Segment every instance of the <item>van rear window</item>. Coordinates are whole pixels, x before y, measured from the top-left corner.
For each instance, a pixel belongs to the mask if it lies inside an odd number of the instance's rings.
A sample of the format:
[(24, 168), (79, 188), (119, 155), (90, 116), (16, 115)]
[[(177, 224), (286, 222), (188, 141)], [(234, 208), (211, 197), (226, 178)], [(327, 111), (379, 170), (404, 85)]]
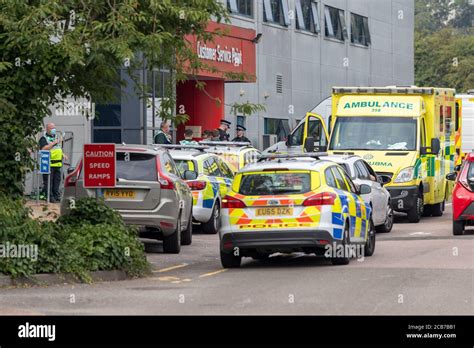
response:
[(157, 181), (156, 155), (137, 153), (131, 153), (117, 152), (116, 159), (116, 173), (117, 179), (121, 179), (137, 181)]
[(302, 194), (311, 190), (311, 176), (309, 172), (306, 173), (274, 172), (269, 173), (263, 172), (261, 173), (255, 173), (243, 174), (239, 190), (239, 193), (245, 195), (273, 195), (296, 194)]

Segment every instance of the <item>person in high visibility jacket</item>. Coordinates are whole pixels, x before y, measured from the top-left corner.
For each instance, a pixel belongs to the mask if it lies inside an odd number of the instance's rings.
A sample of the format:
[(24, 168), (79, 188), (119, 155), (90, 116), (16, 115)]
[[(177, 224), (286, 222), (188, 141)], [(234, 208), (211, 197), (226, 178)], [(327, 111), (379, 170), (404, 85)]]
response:
[(47, 123), (45, 132), (39, 141), (39, 148), (42, 150), (50, 150), (50, 175), (43, 174), (43, 194), (47, 197), (48, 177), (50, 178), (50, 200), (53, 204), (59, 202), (61, 198), (60, 193), (60, 187), (62, 175), (63, 160), (67, 160), (67, 156), (63, 153), (60, 136), (56, 133), (56, 129), (54, 123)]

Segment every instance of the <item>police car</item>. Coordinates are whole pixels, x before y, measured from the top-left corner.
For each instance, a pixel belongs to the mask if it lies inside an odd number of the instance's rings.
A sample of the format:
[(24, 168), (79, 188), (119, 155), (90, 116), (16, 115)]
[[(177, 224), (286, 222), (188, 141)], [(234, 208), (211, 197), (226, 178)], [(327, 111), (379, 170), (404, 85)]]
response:
[[(363, 256), (371, 256), (375, 248), (375, 232), (370, 205), (363, 200), (360, 195), (370, 193), (371, 189), (368, 185), (356, 186), (341, 166), (334, 162), (318, 159), (326, 153), (307, 153), (295, 155), (288, 154), (262, 155), (258, 163), (248, 165), (236, 174), (231, 189), (222, 201), (222, 211), (220, 235), (220, 252), (222, 267), (227, 268), (240, 267), (242, 257), (265, 258), (276, 252), (290, 253), (295, 252), (328, 256), (334, 265), (350, 263), (351, 254), (347, 254), (348, 247), (356, 246), (363, 251)], [(330, 252), (342, 248), (344, 252), (335, 254)]]
[(232, 183), (234, 175), (232, 171), (226, 163), (218, 156), (212, 153), (205, 152), (206, 146), (182, 145), (164, 145), (162, 146), (168, 148), (170, 153), (183, 177), (189, 177), (189, 172), (193, 172), (194, 179), (186, 182), (191, 189), (193, 197), (193, 221), (200, 223), (204, 232), (210, 234), (217, 234), (220, 224), (221, 200), (226, 194)]
[(234, 173), (235, 173), (248, 164), (256, 162), (259, 159), (260, 151), (254, 148), (251, 144), (247, 142), (205, 141), (201, 141), (200, 144), (208, 147), (205, 151), (215, 154), (219, 156), (227, 163)]

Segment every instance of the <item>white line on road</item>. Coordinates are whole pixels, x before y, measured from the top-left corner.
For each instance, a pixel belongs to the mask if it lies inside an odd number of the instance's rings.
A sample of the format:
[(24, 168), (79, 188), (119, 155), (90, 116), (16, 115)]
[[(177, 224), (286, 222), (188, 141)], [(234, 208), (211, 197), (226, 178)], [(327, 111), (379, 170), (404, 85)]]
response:
[(177, 265), (166, 268), (161, 269), (157, 270), (154, 270), (151, 272), (156, 273), (160, 273), (169, 271), (181, 268), (188, 266), (188, 264), (187, 263), (184, 263)]
[(227, 271), (227, 269), (222, 269), (220, 270), (200, 275), (199, 278), (202, 278), (211, 276)]

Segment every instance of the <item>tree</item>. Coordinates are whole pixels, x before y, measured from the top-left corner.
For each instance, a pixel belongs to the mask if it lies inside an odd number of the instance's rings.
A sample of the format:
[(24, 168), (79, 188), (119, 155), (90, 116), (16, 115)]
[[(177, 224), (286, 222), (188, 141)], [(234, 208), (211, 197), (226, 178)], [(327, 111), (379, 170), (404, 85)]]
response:
[[(98, 103), (113, 100), (117, 85), (123, 84), (117, 71), (125, 66), (133, 69), (142, 68), (145, 63), (149, 68), (164, 66), (172, 70), (174, 75), (170, 84), (185, 80), (188, 70), (214, 70), (200, 61), (186, 40), (185, 35), (193, 34), (203, 41), (211, 41), (213, 36), (205, 30), (210, 19), (220, 22), (227, 20), (227, 11), (220, 2), (213, 0), (34, 0), (26, 1), (0, 0), (0, 141), (2, 148), (0, 155), (0, 190), (10, 195), (21, 195), (24, 175), (32, 163), (29, 150), (35, 146), (33, 137), (40, 129), (43, 119), (48, 113), (48, 106), (58, 102), (67, 96), (80, 97), (88, 96)], [(167, 104), (162, 109), (162, 118), (171, 118), (175, 108), (175, 99), (171, 94)]]

